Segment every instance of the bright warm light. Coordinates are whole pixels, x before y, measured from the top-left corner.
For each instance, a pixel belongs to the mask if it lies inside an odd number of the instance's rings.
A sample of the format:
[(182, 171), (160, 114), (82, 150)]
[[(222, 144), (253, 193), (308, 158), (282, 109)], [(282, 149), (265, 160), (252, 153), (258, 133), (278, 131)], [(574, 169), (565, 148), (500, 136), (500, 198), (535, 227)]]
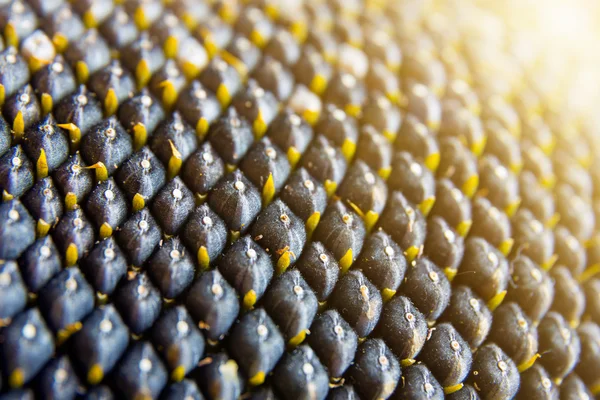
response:
[[(436, 4), (451, 12), (453, 8), (460, 9), (457, 19), (461, 26), (468, 26), (468, 41), (497, 44), (497, 49), (505, 49), (519, 60), (522, 71), (515, 73), (519, 80), (523, 76), (537, 88), (546, 95), (547, 103), (557, 109), (574, 111), (578, 116), (573, 118), (579, 121), (599, 118), (597, 110), (600, 103), (600, 2), (596, 0), (475, 0), (471, 1), (457, 0), (441, 0)], [(481, 63), (490, 69), (502, 70), (497, 65), (489, 67), (485, 63), (498, 63), (491, 57), (482, 57)], [(485, 78), (492, 79), (500, 74), (491, 73)]]

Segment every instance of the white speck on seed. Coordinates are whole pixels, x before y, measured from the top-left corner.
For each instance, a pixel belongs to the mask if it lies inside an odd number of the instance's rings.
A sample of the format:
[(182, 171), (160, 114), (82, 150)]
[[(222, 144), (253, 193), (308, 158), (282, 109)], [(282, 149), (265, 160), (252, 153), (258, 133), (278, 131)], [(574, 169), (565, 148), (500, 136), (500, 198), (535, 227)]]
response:
[(219, 59), (215, 62), (215, 66), (218, 71), (223, 72), (227, 70), (228, 66), (228, 64), (224, 61), (220, 59)]
[(113, 191), (110, 189), (109, 189), (104, 192), (104, 194), (105, 198), (110, 201), (114, 200), (115, 196)]
[[(339, 109), (336, 108), (333, 112), (332, 114), (335, 119), (339, 121), (344, 121), (346, 118), (346, 114), (343, 110)], [(350, 75), (347, 76), (349, 76), (352, 78), (354, 78)]]
[(251, 248), (246, 251), (246, 253), (247, 257), (253, 259), (257, 257), (257, 254), (255, 250)]
[(18, 211), (14, 209), (12, 209), (8, 212), (8, 216), (10, 220), (15, 221), (19, 220), (20, 216)]
[(302, 368), (303, 371), (305, 375), (312, 375), (314, 372), (314, 367), (309, 363), (305, 363)]
[(54, 381), (58, 383), (62, 383), (63, 382), (67, 379), (68, 375), (67, 371), (65, 369), (61, 368), (57, 370), (56, 370), (54, 374)]
[(99, 327), (100, 331), (104, 333), (107, 333), (111, 331), (113, 327), (113, 325), (111, 321), (107, 319), (104, 319), (100, 322)]
[(164, 19), (165, 24), (170, 27), (174, 27), (178, 24), (179, 20), (178, 19), (175, 15), (171, 14), (167, 14)]
[(115, 257), (115, 253), (113, 249), (111, 248), (106, 248), (104, 251), (104, 258), (108, 261), (110, 261), (114, 259)]
[(119, 66), (114, 66), (111, 70), (113, 74), (117, 76), (117, 77), (121, 77), (123, 74), (123, 69)]
[(182, 191), (178, 188), (175, 188), (172, 192), (172, 196), (177, 200), (181, 200), (183, 196), (183, 195)]
[(275, 160), (277, 155), (277, 153), (273, 147), (268, 147), (265, 151), (265, 153), (270, 159)]
[(428, 274), (432, 282), (438, 282), (439, 278), (438, 273), (434, 271), (430, 271), (429, 274)]
[(343, 337), (344, 333), (345, 333), (343, 327), (339, 325), (335, 325), (334, 329), (335, 335), (339, 337)]
[(379, 108), (384, 110), (388, 109), (391, 105), (389, 100), (385, 97), (384, 96), (380, 96), (377, 100), (377, 104)]
[(416, 176), (421, 176), (423, 171), (421, 165), (415, 162), (413, 162), (412, 164), (411, 162), (410, 168), (411, 172)]
[(138, 223), (138, 227), (143, 230), (147, 229), (148, 227), (148, 222), (146, 220), (142, 220)]
[(197, 99), (201, 99), (201, 100), (206, 98), (207, 96), (207, 94), (205, 90), (201, 88), (199, 88), (194, 91), (194, 95)]
[(504, 372), (505, 371), (508, 369), (508, 366), (506, 362), (502, 360), (498, 362), (498, 368), (502, 371)]
[(299, 116), (295, 114), (291, 114), (289, 118), (290, 122), (293, 126), (298, 126), (300, 125), (302, 121), (300, 117)]
[(539, 282), (542, 280), (542, 275), (540, 271), (536, 268), (534, 269), (532, 269), (530, 273), (531, 277), (536, 281)]
[(412, 89), (412, 92), (415, 96), (423, 98), (423, 97), (427, 96), (428, 92), (428, 91), (427, 87), (421, 84), (415, 84)]
[(182, 320), (181, 320), (177, 322), (176, 328), (179, 333), (183, 335), (187, 334), (189, 330), (189, 326), (187, 322)]
[(313, 191), (314, 189), (314, 183), (310, 180), (308, 179), (303, 182), (304, 187), (308, 189), (309, 191)]
[(469, 301), (469, 303), (471, 306), (475, 311), (479, 311), (480, 309), (480, 301), (475, 298), (471, 298)]
[(0, 287), (8, 287), (12, 281), (11, 278), (10, 274), (6, 272), (4, 272), (0, 274)]
[(211, 286), (211, 291), (215, 297), (219, 298), (221, 297), (223, 293), (223, 289), (221, 285), (216, 283)]
[(77, 289), (78, 285), (76, 280), (72, 278), (70, 278), (66, 281), (65, 285), (66, 289), (70, 291), (74, 291)]
[(455, 240), (455, 234), (449, 229), (444, 232), (444, 236), (448, 242), (453, 243)]
[(148, 291), (147, 287), (142, 284), (141, 284), (137, 286), (137, 294), (142, 297), (146, 297), (148, 295)]
[(36, 335), (37, 331), (36, 326), (30, 323), (28, 323), (23, 327), (22, 332), (22, 334), (25, 338), (29, 340), (33, 339)]
[(150, 107), (152, 104), (152, 99), (151, 97), (147, 95), (143, 95), (141, 98), (141, 102), (143, 106), (148, 107)]
[(500, 165), (494, 169), (494, 172), (498, 178), (502, 179), (506, 179), (508, 175), (508, 171), (507, 170), (504, 166)]
[(40, 249), (40, 254), (43, 258), (47, 258), (51, 255), (51, 251), (49, 247), (47, 246), (42, 246)]
[(462, 192), (457, 188), (453, 188), (451, 191), (452, 196), (457, 200), (462, 200), (463, 196)]
[(544, 377), (541, 382), (543, 387), (546, 389), (549, 389), (551, 386), (551, 382), (548, 378)]
[(489, 209), (488, 213), (493, 219), (498, 220), (501, 216), (500, 211), (495, 207), (491, 206)]
[(543, 232), (544, 227), (543, 226), (538, 220), (532, 219), (529, 223), (530, 228), (531, 228), (534, 233), (539, 234), (542, 232)]
[(52, 135), (54, 133), (54, 129), (51, 124), (47, 124), (42, 126), (42, 132), (47, 133), (45, 134)]
[(117, 22), (120, 24), (124, 24), (128, 22), (129, 18), (127, 14), (123, 11), (119, 11), (116, 16)]
[(268, 328), (263, 324), (262, 324), (257, 327), (257, 332), (260, 337), (264, 337), (267, 336), (268, 332)]
[(167, 75), (172, 78), (178, 77), (180, 73), (179, 72), (175, 65), (171, 64), (169, 64), (167, 68)]
[(369, 295), (369, 288), (365, 285), (364, 284), (359, 287), (359, 290), (363, 298), (368, 299)]
[(349, 214), (344, 214), (342, 217), (342, 221), (347, 225), (351, 225), (353, 221), (353, 217)]
[(245, 189), (245, 184), (241, 181), (236, 181), (234, 184), (234, 188), (239, 191), (241, 191)]
[(20, 167), (22, 165), (22, 161), (20, 157), (17, 156), (12, 158), (11, 163), (14, 167)]
[(349, 74), (343, 74), (341, 78), (342, 83), (345, 87), (349, 88), (353, 88), (356, 84), (356, 79), (353, 75)]
[(260, 87), (256, 87), (258, 88), (255, 88), (253, 94), (257, 97), (263, 97), (265, 93), (264, 89)]
[(389, 256), (390, 257), (394, 256), (395, 253), (393, 248), (390, 246), (386, 246), (384, 250), (385, 254)]
[(139, 362), (139, 369), (143, 372), (148, 372), (150, 371), (152, 367), (152, 363), (149, 359), (145, 358)]
[(145, 39), (141, 41), (140, 46), (142, 49), (147, 50), (151, 50), (152, 48), (152, 43), (150, 40), (146, 39)]
[(566, 243), (568, 247), (572, 250), (576, 250), (579, 245), (579, 243), (575, 237), (571, 235), (569, 235), (566, 240)]
[(241, 123), (240, 119), (236, 117), (231, 117), (229, 122), (232, 127), (236, 128), (240, 127)]

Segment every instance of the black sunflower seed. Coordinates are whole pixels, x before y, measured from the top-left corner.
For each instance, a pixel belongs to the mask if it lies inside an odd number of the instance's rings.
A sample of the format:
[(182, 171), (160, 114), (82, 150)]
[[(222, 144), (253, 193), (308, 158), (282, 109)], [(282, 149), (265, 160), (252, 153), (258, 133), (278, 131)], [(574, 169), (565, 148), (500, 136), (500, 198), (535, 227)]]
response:
[(285, 343), (284, 339), (276, 325), (264, 309), (259, 308), (249, 312), (242, 316), (238, 322), (232, 328), (229, 340), (229, 348), (231, 356), (236, 359), (247, 376), (250, 384), (255, 386), (263, 383), (267, 375), (269, 375), (283, 354), (285, 349)]
[(392, 398), (395, 399), (404, 399), (423, 398), (439, 400), (444, 398), (444, 393), (442, 388), (429, 369), (423, 364), (414, 364), (402, 370), (402, 379), (397, 388)]
[(31, 308), (18, 315), (3, 333), (4, 339), (2, 346), (3, 373), (8, 387), (19, 388), (33, 378), (51, 358), (55, 348), (53, 336), (37, 308)]
[(117, 290), (114, 295), (114, 302), (124, 321), (127, 325), (132, 333), (138, 335), (151, 328), (159, 316), (162, 306), (160, 293), (157, 288), (153, 285), (147, 275), (142, 273), (135, 275), (122, 284)]
[(152, 342), (165, 361), (165, 366), (170, 372), (171, 381), (181, 381), (190, 371), (194, 369), (204, 354), (205, 341), (200, 331), (193, 322), (184, 306), (177, 306), (164, 311), (162, 315), (152, 327)]
[(185, 303), (192, 317), (198, 322), (198, 326), (203, 330), (208, 340), (216, 341), (222, 338), (225, 333), (227, 333), (234, 322), (239, 312), (239, 303), (236, 292), (231, 286), (223, 277), (219, 271), (215, 269), (204, 273), (197, 279), (193, 283), (186, 297)]
[(351, 364), (354, 358), (358, 343), (358, 338), (355, 332), (336, 310), (329, 310), (322, 313), (316, 317), (310, 329), (311, 333), (308, 337), (308, 343), (317, 355), (319, 359), (327, 369), (330, 378), (335, 379), (342, 377)]
[(149, 260), (146, 267), (149, 275), (164, 297), (170, 299), (177, 297), (192, 283), (195, 275), (195, 266), (193, 261), (193, 257), (182, 244), (179, 238), (175, 237), (161, 242), (156, 251)]
[(82, 263), (82, 270), (90, 283), (98, 293), (105, 295), (109, 295), (113, 293), (122, 277), (126, 274), (128, 265), (127, 260), (114, 238), (114, 236), (101, 241), (94, 246)]
[(539, 349), (543, 356), (539, 361), (553, 379), (561, 379), (570, 373), (576, 365), (581, 353), (581, 343), (577, 332), (569, 326), (567, 321), (559, 314), (551, 311), (542, 319), (538, 327), (539, 345)]
[(492, 324), (492, 314), (485, 304), (482, 299), (475, 294), (472, 289), (466, 286), (456, 286), (453, 290), (449, 305), (441, 318), (442, 321), (446, 321), (452, 323), (452, 325), (469, 344), (473, 348), (479, 347), (487, 337), (490, 331)]
[(285, 399), (293, 399), (307, 397), (312, 397), (318, 399), (324, 399), (329, 389), (328, 384), (327, 372), (311, 348), (307, 345), (302, 345), (290, 353), (285, 354), (280, 362), (274, 370), (274, 383), (278, 393)]
[(486, 344), (479, 348), (474, 355), (471, 376), (470, 374), (469, 381), (479, 393), (481, 397), (492, 399), (512, 398), (517, 394), (520, 383), (520, 376), (515, 364), (499, 347), (494, 344)]
[(365, 337), (370, 334), (378, 323), (382, 310), (382, 298), (377, 287), (372, 284), (360, 271), (353, 270), (341, 277), (332, 294), (329, 302), (330, 306), (336, 308), (344, 319), (351, 325), (359, 337)]
[(91, 384), (96, 384), (102, 381), (104, 377), (110, 373), (127, 348), (129, 341), (129, 330), (112, 304), (95, 309), (83, 322), (82, 329), (73, 337), (73, 359), (76, 363), (85, 373), (85, 379)]

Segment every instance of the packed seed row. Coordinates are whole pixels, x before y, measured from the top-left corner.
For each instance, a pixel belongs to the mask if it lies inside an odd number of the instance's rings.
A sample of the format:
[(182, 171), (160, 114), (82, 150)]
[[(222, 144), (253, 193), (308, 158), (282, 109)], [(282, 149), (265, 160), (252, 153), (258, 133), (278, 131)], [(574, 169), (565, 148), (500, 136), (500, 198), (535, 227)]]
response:
[[(464, 185), (464, 181), (463, 184)], [(465, 186), (463, 186), (463, 187), (464, 187)]]

